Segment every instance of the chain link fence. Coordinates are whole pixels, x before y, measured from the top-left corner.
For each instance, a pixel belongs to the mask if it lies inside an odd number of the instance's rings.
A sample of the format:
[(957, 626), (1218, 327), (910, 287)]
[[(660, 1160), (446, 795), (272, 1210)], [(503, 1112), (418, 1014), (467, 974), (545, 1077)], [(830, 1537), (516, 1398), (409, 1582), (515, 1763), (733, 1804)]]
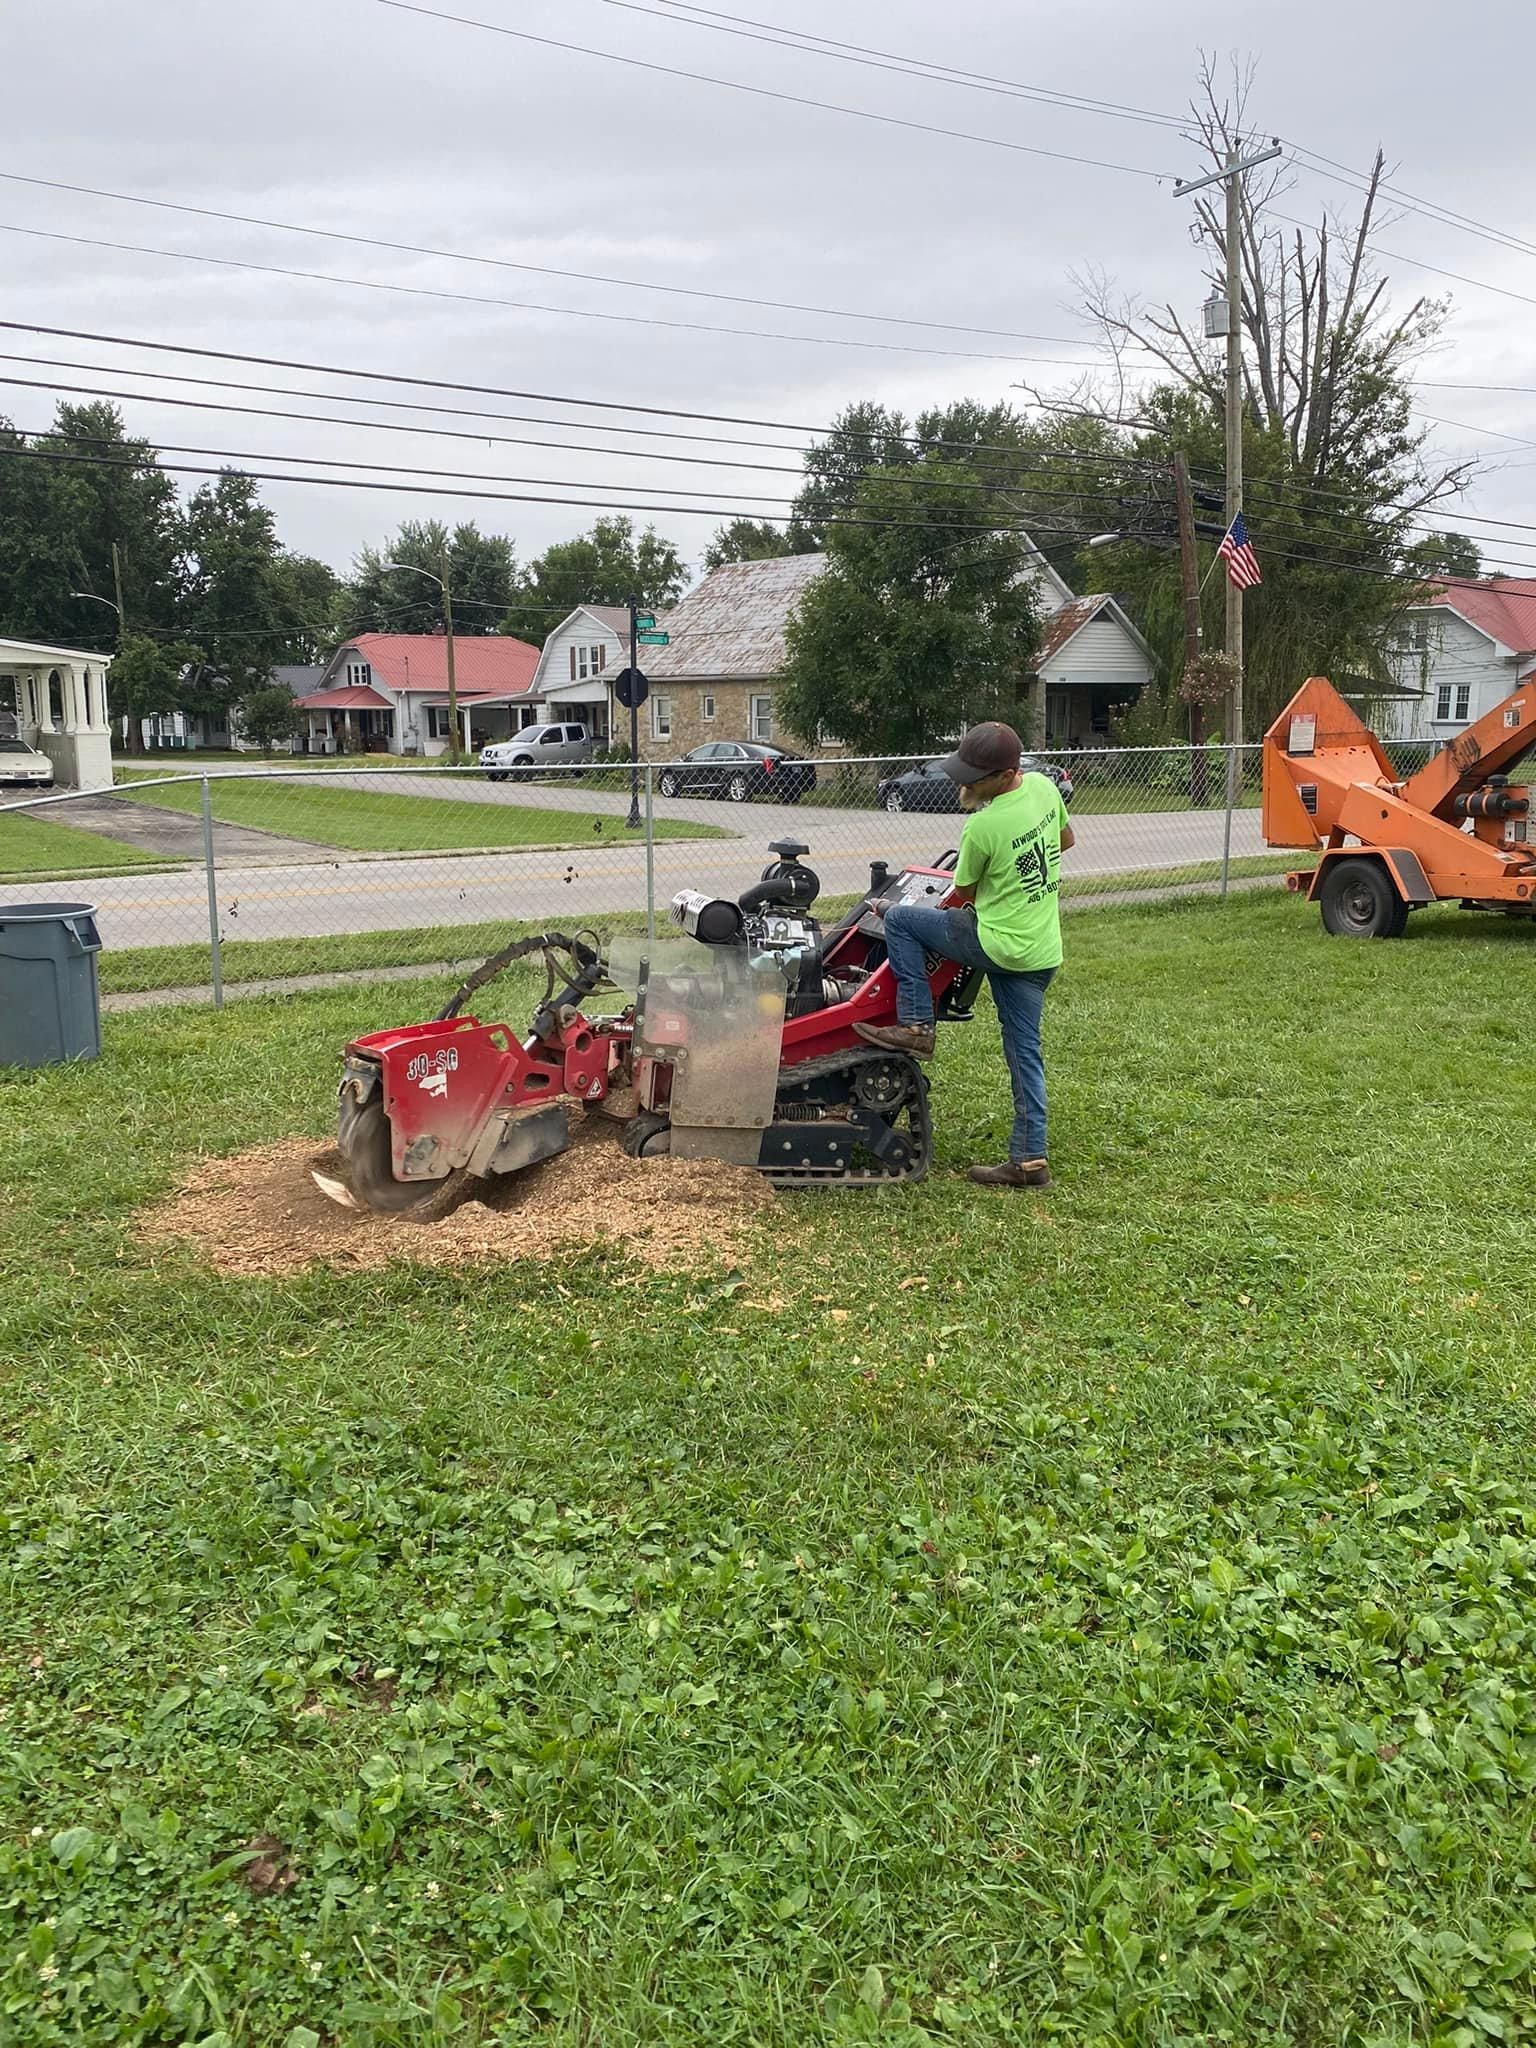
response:
[[(732, 898), (761, 873), (776, 839), (798, 842), (821, 877), (824, 907), (865, 890), (872, 863), (933, 865), (957, 845), (963, 821), (956, 792), (933, 759), (778, 759), (724, 742), (670, 763), (560, 765), (491, 777), (480, 767), (339, 762), (165, 772), (149, 766), (120, 767), (113, 790), (20, 800), (0, 807), (0, 905), (71, 897), (97, 906), (107, 993), (221, 1001), (225, 988), (301, 984), (309, 977), (451, 966), (479, 958), (524, 929), (642, 929), (685, 887)], [(1220, 893), (1296, 863), (1263, 847), (1259, 816), (1260, 750), (1259, 745), (1078, 750), (1036, 756), (1063, 789), (1078, 842), (1062, 864), (1067, 909), (1188, 892)]]

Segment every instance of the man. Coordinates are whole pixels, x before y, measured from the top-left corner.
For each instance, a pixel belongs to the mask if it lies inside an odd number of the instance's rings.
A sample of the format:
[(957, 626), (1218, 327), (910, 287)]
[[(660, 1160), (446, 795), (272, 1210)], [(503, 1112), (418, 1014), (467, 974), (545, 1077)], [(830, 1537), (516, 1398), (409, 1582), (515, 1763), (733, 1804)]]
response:
[(962, 808), (970, 814), (963, 831), (953, 890), (960, 907), (893, 906), (884, 917), (885, 938), (897, 985), (897, 1025), (855, 1027), (868, 1042), (925, 1059), (935, 1050), (934, 1011), (924, 956), (942, 957), (986, 972), (997, 1008), (1016, 1110), (1007, 1162), (970, 1167), (969, 1178), (982, 1186), (1047, 1188), (1052, 1184), (1047, 1159), (1046, 1094), (1039, 1032), (1045, 993), (1063, 957), (1058, 908), (1060, 856), (1075, 840), (1059, 791), (1048, 775), (1019, 772), (1023, 744), (1008, 724), (988, 722), (972, 728), (941, 767), (960, 788)]

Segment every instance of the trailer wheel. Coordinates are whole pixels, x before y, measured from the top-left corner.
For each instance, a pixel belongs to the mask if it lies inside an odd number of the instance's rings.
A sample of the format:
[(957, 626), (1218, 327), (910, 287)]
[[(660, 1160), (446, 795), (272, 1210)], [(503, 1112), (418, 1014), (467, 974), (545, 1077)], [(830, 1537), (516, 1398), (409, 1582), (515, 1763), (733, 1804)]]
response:
[(1361, 858), (1338, 861), (1330, 867), (1319, 894), (1322, 922), (1331, 935), (1365, 939), (1401, 937), (1406, 928), (1409, 908), (1394, 886), (1380, 860)]

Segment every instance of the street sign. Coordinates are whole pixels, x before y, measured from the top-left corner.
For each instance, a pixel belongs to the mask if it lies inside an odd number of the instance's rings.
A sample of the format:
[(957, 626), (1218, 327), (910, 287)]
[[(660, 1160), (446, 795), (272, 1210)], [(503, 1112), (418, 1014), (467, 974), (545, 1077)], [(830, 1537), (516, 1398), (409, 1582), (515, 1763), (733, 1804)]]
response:
[(626, 666), (614, 679), (613, 685), (615, 697), (620, 705), (628, 709), (636, 707), (644, 702), (648, 694), (648, 680), (641, 669)]
[(643, 612), (637, 612), (635, 616), (635, 624), (640, 631), (649, 631), (655, 628), (655, 615)]
[(668, 646), (671, 637), (667, 632), (648, 629), (637, 632), (637, 640), (642, 644), (660, 646)]

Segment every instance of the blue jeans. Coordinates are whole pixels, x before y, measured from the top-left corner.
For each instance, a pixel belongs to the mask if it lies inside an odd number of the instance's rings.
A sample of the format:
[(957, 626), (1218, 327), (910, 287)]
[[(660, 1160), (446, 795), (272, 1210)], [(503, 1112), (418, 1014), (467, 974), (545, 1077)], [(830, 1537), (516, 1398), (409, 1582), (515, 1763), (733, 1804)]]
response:
[(931, 1025), (935, 1015), (924, 956), (939, 956), (986, 972), (999, 1018), (1004, 1051), (1011, 1078), (1015, 1111), (1008, 1156), (1015, 1161), (1043, 1159), (1047, 1154), (1047, 1102), (1040, 1029), (1044, 998), (1056, 970), (1009, 972), (996, 967), (981, 946), (975, 916), (968, 910), (896, 905), (885, 914), (884, 929), (891, 966), (896, 978), (899, 1022)]

